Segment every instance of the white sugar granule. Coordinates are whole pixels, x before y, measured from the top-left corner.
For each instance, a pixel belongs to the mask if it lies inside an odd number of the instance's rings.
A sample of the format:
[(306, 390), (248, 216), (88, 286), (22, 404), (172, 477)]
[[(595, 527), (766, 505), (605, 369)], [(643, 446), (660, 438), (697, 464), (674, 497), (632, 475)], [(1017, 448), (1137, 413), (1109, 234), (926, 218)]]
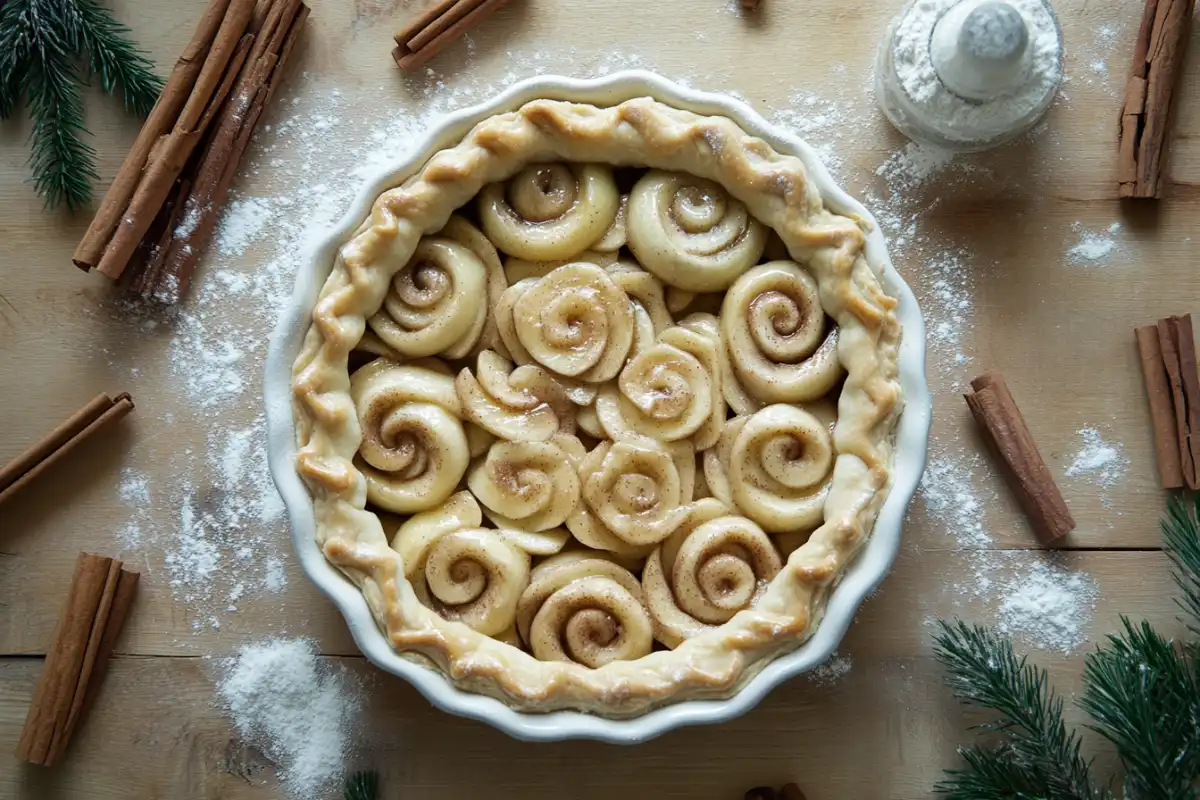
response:
[(1098, 263), (1108, 258), (1115, 251), (1117, 244), (1114, 236), (1120, 229), (1122, 225), (1118, 222), (1112, 223), (1105, 231), (1099, 232), (1090, 231), (1084, 228), (1080, 222), (1075, 222), (1072, 227), (1079, 235), (1079, 241), (1068, 249), (1068, 259), (1074, 263)]
[(318, 657), (315, 643), (307, 639), (277, 639), (242, 647), (235, 657), (220, 662), (218, 692), (222, 703), (244, 741), (256, 747), (277, 765), (277, 776), (290, 797), (307, 799), (316, 797), (341, 779), (352, 743), (351, 737), (361, 706), (358, 683), (344, 667)]
[(835, 652), (830, 659), (814, 668), (807, 675), (808, 680), (813, 684), (819, 686), (829, 686), (841, 681), (850, 671), (852, 667), (852, 659), (848, 656), (841, 656)]

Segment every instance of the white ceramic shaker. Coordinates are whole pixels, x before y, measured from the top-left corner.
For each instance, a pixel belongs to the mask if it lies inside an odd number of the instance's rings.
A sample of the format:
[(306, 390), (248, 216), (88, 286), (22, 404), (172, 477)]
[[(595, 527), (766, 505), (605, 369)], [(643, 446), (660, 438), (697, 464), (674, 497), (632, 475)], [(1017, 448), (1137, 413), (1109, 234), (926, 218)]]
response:
[(958, 151), (977, 151), (994, 147), (1031, 129), (1049, 108), (1062, 80), (1062, 38), (1057, 19), (1046, 0), (910, 0), (890, 26), (879, 53), (876, 74), (876, 94), (883, 112), (896, 128), (915, 141)]

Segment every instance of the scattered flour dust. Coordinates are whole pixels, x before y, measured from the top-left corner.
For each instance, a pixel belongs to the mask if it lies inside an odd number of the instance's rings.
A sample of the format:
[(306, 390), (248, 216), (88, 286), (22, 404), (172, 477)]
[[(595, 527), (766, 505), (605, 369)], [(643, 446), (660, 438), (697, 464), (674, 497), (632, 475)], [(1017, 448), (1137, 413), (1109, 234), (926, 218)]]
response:
[(955, 541), (958, 548), (965, 549), (988, 547), (993, 541), (985, 526), (984, 504), (976, 487), (977, 478), (987, 473), (987, 466), (978, 453), (953, 452), (943, 447), (941, 442), (934, 440), (931, 444), (931, 454), (918, 490), (928, 515), (935, 520), (941, 522)]
[(830, 659), (811, 670), (807, 675), (809, 682), (817, 686), (829, 686), (842, 681), (852, 668), (852, 661), (850, 657), (840, 655), (835, 652)]
[(1124, 476), (1129, 463), (1120, 445), (1106, 441), (1099, 430), (1088, 425), (1077, 432), (1083, 443), (1081, 448), (1065, 472), (1066, 477), (1089, 476), (1102, 487), (1108, 488), (1117, 484)]
[(1087, 230), (1080, 222), (1075, 222), (1071, 227), (1079, 236), (1079, 241), (1068, 249), (1068, 258), (1072, 263), (1081, 264), (1099, 264), (1107, 260), (1117, 248), (1117, 241), (1115, 236), (1120, 230), (1122, 225), (1118, 222), (1114, 222), (1107, 228), (1099, 232)]
[(274, 639), (242, 647), (235, 656), (218, 662), (218, 692), (222, 706), (232, 720), (243, 740), (259, 749), (277, 765), (277, 776), (291, 798), (315, 798), (342, 778), (347, 756), (353, 746), (352, 735), (361, 706), (360, 686), (356, 678), (340, 665), (318, 657), (315, 643), (307, 639)]
[[(997, 630), (1012, 637), (1023, 645), (1047, 651), (1059, 651), (1069, 654), (1085, 643), (1099, 589), (1090, 574), (1065, 567), (1057, 555), (1035, 551), (982, 551), (972, 556), (967, 581), (952, 587), (956, 593), (981, 600), (989, 606)], [(1031, 555), (1037, 559), (1030, 564)]]

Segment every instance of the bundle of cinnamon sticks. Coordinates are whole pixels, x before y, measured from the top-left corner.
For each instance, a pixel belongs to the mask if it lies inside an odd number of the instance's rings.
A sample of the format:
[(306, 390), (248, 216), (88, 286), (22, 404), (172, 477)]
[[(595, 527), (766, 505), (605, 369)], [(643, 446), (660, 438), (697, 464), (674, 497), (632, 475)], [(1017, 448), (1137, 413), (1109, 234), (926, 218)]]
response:
[(415, 17), (393, 36), (397, 46), (392, 50), (393, 57), (399, 67), (406, 71), (416, 70), (497, 10), (507, 4), (511, 0), (437, 0), (424, 12)]
[(1195, 0), (1146, 0), (1136, 43), (1130, 76), (1127, 82), (1120, 123), (1118, 172), (1119, 196), (1125, 198), (1161, 198), (1163, 189), (1165, 160), (1168, 144), (1174, 92), (1178, 84), (1191, 31)]
[(74, 255), (74, 263), (85, 271), (93, 269), (116, 281), (124, 276), (133, 290), (147, 298), (172, 304), (184, 296), (199, 257), (211, 238), (231, 182), (259, 118), (277, 86), (309, 11), (300, 0), (211, 0), (191, 40), (179, 58), (163, 90)]
[(1135, 333), (1150, 410), (1155, 442), (1156, 459), (1161, 485), (1165, 488), (1179, 488), (1200, 489), (1200, 372), (1198, 368), (1193, 326), (1190, 315), (1162, 318), (1155, 324), (1136, 328)]
[(139, 573), (125, 568), (120, 560), (81, 552), (77, 560), (71, 586), (29, 708), (18, 746), (17, 756), (28, 763), (51, 766), (61, 759), (73, 734), (93, 701), (107, 668), (107, 664), (136, 595)]

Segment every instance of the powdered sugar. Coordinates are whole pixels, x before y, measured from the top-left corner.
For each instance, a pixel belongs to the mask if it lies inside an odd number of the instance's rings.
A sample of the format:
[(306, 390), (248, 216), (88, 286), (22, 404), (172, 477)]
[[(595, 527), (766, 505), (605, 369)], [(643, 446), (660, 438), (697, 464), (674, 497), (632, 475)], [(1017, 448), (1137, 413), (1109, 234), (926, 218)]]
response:
[(307, 639), (275, 639), (242, 647), (235, 657), (219, 662), (219, 697), (241, 736), (278, 765), (277, 775), (290, 796), (306, 800), (317, 796), (341, 778), (361, 706), (359, 683), (342, 666), (318, 656), (315, 643)]
[(1079, 235), (1079, 241), (1068, 249), (1068, 259), (1074, 263), (1098, 264), (1106, 260), (1118, 248), (1115, 236), (1121, 228), (1120, 222), (1114, 222), (1102, 231), (1097, 232), (1086, 229), (1080, 222), (1075, 222), (1072, 227)]

